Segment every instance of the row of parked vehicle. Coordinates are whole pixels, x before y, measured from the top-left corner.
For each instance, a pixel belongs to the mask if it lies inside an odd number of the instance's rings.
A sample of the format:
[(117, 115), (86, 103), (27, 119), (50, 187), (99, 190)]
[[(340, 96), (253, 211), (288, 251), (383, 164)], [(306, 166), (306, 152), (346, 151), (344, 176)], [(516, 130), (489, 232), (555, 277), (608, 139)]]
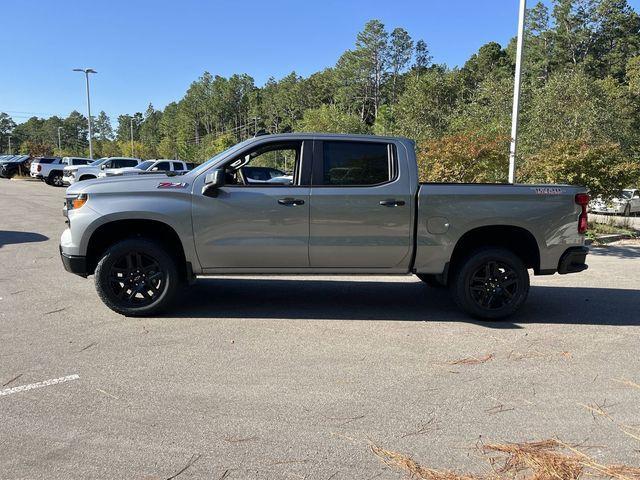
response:
[(24, 155), (0, 156), (0, 177), (10, 178), (16, 175), (27, 175), (42, 180), (51, 186), (68, 186), (80, 181), (106, 177), (141, 174), (155, 172), (174, 172), (178, 174), (184, 173), (194, 168), (196, 164), (177, 160), (158, 159), (154, 160), (143, 160), (135, 158), (119, 157), (109, 157), (95, 160), (79, 157), (38, 157), (34, 158)]

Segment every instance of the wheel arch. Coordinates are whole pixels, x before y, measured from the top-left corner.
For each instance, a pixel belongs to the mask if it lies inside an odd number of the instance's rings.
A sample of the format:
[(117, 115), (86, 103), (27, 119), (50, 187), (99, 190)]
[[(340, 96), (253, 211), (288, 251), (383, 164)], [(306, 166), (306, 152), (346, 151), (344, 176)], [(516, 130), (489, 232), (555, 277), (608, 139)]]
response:
[(179, 271), (183, 278), (188, 278), (191, 274), (191, 269), (186, 259), (184, 247), (177, 232), (170, 224), (154, 219), (115, 219), (99, 225), (91, 234), (88, 240), (86, 250), (87, 268), (88, 274), (93, 274), (97, 264), (102, 255), (110, 246), (119, 241), (129, 238), (141, 237), (160, 243), (171, 255), (175, 255)]
[(473, 228), (459, 238), (453, 250), (447, 270), (447, 276), (471, 251), (485, 247), (493, 247), (504, 248), (512, 252), (521, 259), (527, 268), (532, 268), (536, 274), (540, 272), (540, 249), (535, 237), (530, 231), (522, 227), (513, 225), (492, 225)]

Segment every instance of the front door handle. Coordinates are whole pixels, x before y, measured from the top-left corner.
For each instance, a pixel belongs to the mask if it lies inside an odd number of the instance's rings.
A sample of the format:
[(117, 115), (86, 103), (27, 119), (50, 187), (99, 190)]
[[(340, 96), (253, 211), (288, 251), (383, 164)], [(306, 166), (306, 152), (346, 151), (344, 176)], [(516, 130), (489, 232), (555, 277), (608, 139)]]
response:
[(388, 199), (379, 202), (379, 205), (383, 206), (392, 207), (403, 206), (405, 205), (405, 201), (392, 199)]
[(277, 200), (280, 205), (291, 206), (297, 206), (305, 204), (304, 200), (300, 199), (290, 198), (282, 198)]

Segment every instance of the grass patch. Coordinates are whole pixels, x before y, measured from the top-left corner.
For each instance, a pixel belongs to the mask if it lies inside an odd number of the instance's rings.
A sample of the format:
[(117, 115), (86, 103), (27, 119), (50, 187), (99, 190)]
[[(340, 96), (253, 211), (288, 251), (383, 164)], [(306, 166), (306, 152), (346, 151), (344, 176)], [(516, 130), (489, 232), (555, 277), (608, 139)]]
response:
[(638, 236), (638, 231), (628, 226), (621, 226), (617, 225), (612, 222), (606, 223), (589, 222), (586, 237), (595, 241), (599, 235), (613, 235), (617, 234), (628, 235), (633, 237)]

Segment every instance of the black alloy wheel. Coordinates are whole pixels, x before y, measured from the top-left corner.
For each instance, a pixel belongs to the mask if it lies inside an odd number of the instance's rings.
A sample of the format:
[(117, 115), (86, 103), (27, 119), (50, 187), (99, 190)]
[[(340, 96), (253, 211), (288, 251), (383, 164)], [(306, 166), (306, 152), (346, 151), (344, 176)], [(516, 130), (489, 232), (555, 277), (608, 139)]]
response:
[(450, 291), (453, 298), (460, 308), (472, 316), (484, 320), (499, 320), (514, 314), (522, 305), (528, 296), (529, 288), (529, 275), (526, 267), (521, 259), (508, 249), (486, 247), (471, 252), (465, 257), (457, 261), (453, 268), (452, 278), (450, 282)]
[(176, 257), (161, 244), (149, 239), (141, 238), (131, 238), (120, 241), (107, 249), (98, 262), (95, 272), (95, 282), (98, 295), (110, 309), (127, 316), (148, 316), (164, 310), (170, 303), (182, 282), (177, 268)]

